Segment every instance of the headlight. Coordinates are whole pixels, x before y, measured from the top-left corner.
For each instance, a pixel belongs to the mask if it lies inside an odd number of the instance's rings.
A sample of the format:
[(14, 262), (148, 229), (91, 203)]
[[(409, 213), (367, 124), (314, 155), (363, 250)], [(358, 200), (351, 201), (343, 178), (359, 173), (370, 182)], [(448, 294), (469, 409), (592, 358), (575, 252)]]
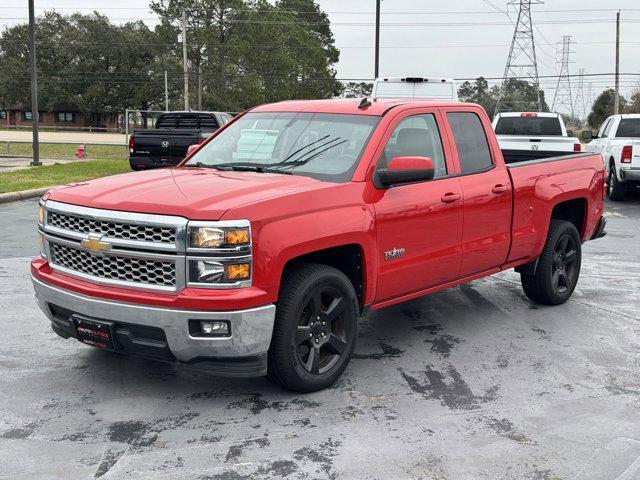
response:
[(236, 249), (249, 248), (251, 243), (250, 227), (248, 221), (242, 221), (238, 222), (212, 222), (208, 224), (201, 222), (190, 222), (188, 228), (189, 248), (206, 249), (227, 248)]
[(208, 284), (213, 284), (225, 286), (244, 286), (251, 278), (251, 262), (250, 258), (243, 258), (240, 262), (236, 259), (225, 259), (218, 258), (210, 260), (206, 259), (189, 260), (189, 280), (191, 283)]
[(194, 221), (188, 223), (187, 273), (188, 283), (195, 287), (222, 288), (234, 288), (250, 286), (252, 275), (252, 244), (250, 224), (248, 220), (205, 222)]
[(44, 223), (44, 202), (40, 201), (39, 204), (38, 219), (38, 223), (39, 225), (43, 225)]

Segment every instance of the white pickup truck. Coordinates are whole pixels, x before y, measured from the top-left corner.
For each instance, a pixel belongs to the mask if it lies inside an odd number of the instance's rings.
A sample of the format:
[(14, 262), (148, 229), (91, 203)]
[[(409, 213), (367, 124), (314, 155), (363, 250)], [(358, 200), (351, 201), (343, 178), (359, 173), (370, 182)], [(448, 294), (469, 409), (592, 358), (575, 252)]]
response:
[(594, 139), (585, 146), (587, 151), (601, 154), (607, 170), (608, 195), (612, 201), (622, 201), (628, 187), (640, 184), (640, 114), (623, 114), (621, 115), (612, 115), (605, 120), (597, 134), (587, 130), (583, 132), (583, 139)]
[(494, 117), (492, 125), (495, 132), (501, 149), (516, 157), (519, 151), (528, 158), (532, 156), (542, 158), (557, 155), (561, 152), (581, 152), (581, 144), (578, 138), (572, 136), (572, 132), (566, 128), (561, 116), (557, 113), (537, 112), (509, 112), (505, 113), (499, 113)]

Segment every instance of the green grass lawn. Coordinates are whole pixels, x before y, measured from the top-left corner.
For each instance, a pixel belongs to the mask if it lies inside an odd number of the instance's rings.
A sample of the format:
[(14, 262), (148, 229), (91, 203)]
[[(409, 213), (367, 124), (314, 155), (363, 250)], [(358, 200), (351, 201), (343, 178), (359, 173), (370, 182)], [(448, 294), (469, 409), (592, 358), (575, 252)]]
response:
[[(103, 145), (85, 144), (86, 159), (126, 159), (128, 155), (128, 150), (126, 146), (122, 145)], [(51, 159), (70, 159), (77, 158), (75, 155), (79, 144), (75, 143), (53, 144), (55, 143), (40, 143), (40, 157)], [(33, 157), (32, 148), (32, 143), (26, 143), (10, 142), (10, 148), (7, 156), (26, 157)], [(7, 155), (6, 141), (0, 141), (0, 155)]]
[(28, 168), (0, 174), (0, 193), (45, 187), (92, 179), (125, 172), (131, 171), (128, 160), (121, 154), (118, 159), (112, 159), (90, 160)]

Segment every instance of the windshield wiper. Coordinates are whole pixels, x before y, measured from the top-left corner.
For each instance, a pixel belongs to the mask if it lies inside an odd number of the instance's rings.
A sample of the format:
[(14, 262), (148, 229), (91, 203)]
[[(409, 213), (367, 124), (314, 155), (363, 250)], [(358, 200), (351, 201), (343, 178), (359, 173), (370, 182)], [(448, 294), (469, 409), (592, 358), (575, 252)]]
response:
[(279, 170), (279, 169), (253, 163), (247, 163), (240, 162), (236, 163), (221, 165), (214, 167), (220, 170), (227, 171), (248, 171), (260, 173), (279, 173), (291, 175), (293, 174), (292, 172), (284, 171)]

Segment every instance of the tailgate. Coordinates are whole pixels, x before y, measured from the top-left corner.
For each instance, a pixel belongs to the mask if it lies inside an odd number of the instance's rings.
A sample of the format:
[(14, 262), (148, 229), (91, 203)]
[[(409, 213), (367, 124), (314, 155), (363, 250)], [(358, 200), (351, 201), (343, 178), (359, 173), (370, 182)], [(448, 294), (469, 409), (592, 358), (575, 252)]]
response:
[(640, 169), (640, 140), (633, 140), (632, 143), (632, 158), (631, 167), (635, 169), (636, 168)]
[(163, 158), (181, 157), (185, 157), (189, 146), (197, 143), (200, 135), (198, 130), (194, 129), (157, 129), (153, 130), (145, 130), (135, 131), (133, 135), (134, 139), (134, 155), (151, 156)]
[(502, 150), (534, 150), (556, 152), (573, 152), (575, 141), (574, 137), (552, 136), (528, 136), (506, 135), (497, 135), (498, 142)]

